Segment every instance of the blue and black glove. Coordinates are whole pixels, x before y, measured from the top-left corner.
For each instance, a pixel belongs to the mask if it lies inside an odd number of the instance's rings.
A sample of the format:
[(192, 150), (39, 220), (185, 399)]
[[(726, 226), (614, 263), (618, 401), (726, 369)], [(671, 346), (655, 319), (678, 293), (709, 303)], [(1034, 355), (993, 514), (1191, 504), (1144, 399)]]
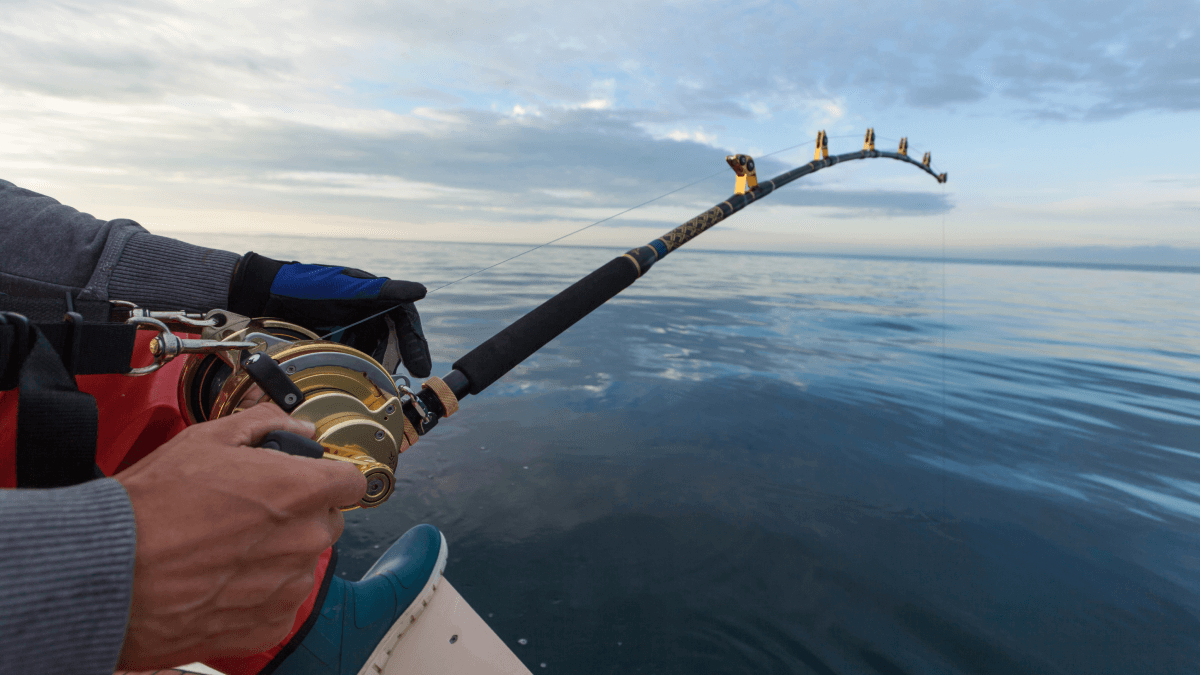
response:
[(272, 317), (295, 323), (322, 334), (347, 326), (374, 314), (390, 310), (386, 314), (347, 329), (341, 335), (340, 342), (370, 355), (390, 369), (394, 369), (398, 358), (414, 377), (427, 377), (431, 371), (431, 358), (414, 302), (426, 297), (426, 288), (421, 283), (383, 278), (352, 268), (277, 261), (251, 252), (242, 256), (234, 271), (229, 294), (229, 311), (252, 317)]

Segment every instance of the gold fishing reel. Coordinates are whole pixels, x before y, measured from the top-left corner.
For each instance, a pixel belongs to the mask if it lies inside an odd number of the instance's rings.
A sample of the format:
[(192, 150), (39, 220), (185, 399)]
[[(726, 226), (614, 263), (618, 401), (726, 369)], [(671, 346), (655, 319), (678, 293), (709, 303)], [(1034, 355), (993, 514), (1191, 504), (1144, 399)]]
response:
[(367, 492), (355, 507), (377, 507), (390, 497), (395, 488), (395, 472), (399, 455), (420, 437), (404, 413), (404, 405), (416, 397), (405, 385), (398, 384), (382, 365), (363, 352), (338, 343), (327, 341), (301, 326), (272, 319), (252, 319), (219, 309), (206, 313), (202, 339), (231, 343), (230, 349), (189, 355), (178, 384), (180, 406), (190, 424), (217, 419), (262, 401), (273, 400), (294, 417), (311, 422), (316, 428), (315, 440), (324, 447), (324, 458), (352, 463), (367, 477)]

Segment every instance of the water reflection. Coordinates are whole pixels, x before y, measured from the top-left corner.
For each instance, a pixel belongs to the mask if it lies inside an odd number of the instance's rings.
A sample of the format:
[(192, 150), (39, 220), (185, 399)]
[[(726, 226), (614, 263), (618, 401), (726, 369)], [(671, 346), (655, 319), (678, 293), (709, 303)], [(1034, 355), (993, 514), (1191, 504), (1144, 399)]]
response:
[[(1200, 274), (680, 252), (484, 393), (401, 458), (398, 496), (378, 511), (353, 513), (342, 546), (346, 574), (362, 573), (384, 544), (417, 521), (444, 528), (452, 546), (448, 575), (527, 663), (565, 672), (1192, 672), (1200, 661), (1199, 631), (1200, 403)], [(479, 342), (620, 251), (548, 248), (431, 295), (421, 305), (438, 372)], [(344, 242), (337, 251), (309, 240), (280, 238), (250, 244), (274, 257), (340, 262), (436, 286), (514, 254), (512, 247)]]

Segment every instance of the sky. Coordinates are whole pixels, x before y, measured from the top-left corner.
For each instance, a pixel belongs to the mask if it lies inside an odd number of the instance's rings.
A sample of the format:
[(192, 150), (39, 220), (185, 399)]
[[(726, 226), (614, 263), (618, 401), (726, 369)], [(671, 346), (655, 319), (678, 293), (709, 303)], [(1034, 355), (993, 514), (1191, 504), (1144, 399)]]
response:
[(218, 232), (458, 241), (542, 243), (703, 178), (707, 180), (564, 240), (564, 244), (639, 246), (729, 196), (735, 178), (722, 159), (731, 152), (755, 156), (761, 180), (813, 159), (812, 139), (825, 129), (832, 154), (859, 150), (866, 127), (876, 128), (879, 149), (893, 149), (904, 135), (916, 157), (930, 150), (936, 170), (950, 175), (944, 186), (912, 167), (883, 159), (840, 165), (796, 182), (727, 221), (688, 246), (740, 250), (969, 255), (1005, 250), (1200, 250), (1200, 1), (1116, 2), (645, 2), (425, 2), (346, 0), (336, 3), (0, 0), (0, 177), (103, 218), (132, 218), (157, 233)]

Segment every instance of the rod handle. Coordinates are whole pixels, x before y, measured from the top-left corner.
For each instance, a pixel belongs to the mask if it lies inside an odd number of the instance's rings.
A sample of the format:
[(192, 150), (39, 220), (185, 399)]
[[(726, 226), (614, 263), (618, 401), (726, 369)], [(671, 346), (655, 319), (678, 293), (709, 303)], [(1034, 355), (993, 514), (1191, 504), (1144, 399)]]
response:
[(470, 394), (478, 394), (542, 347), (637, 280), (641, 271), (630, 257), (622, 256), (614, 259), (550, 299), (471, 351), (453, 364), (453, 368), (466, 377), (470, 384)]

